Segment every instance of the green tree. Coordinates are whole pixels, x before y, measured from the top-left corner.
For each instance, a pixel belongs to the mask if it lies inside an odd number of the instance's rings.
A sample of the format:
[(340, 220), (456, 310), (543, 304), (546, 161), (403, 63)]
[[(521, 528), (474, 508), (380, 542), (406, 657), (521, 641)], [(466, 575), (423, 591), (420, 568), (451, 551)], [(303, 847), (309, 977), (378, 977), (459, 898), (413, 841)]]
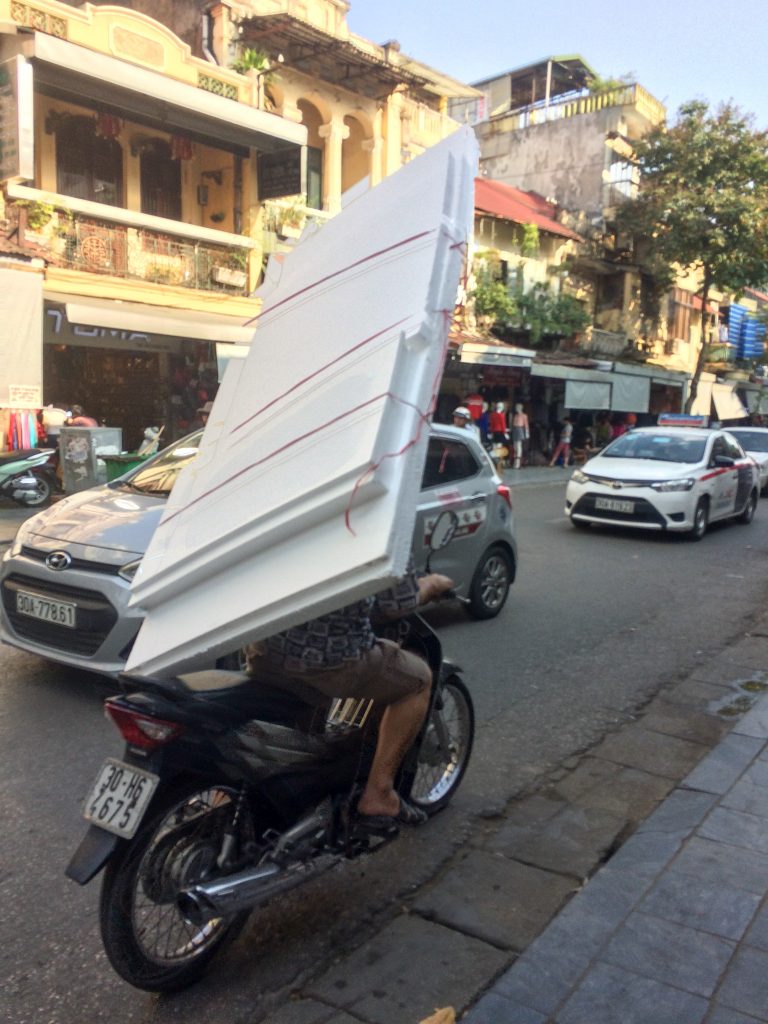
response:
[(529, 330), (531, 343), (537, 344), (545, 335), (557, 337), (570, 337), (587, 327), (590, 322), (590, 317), (582, 302), (568, 294), (555, 294), (548, 285), (537, 283), (527, 292), (517, 296), (520, 324)]
[(622, 227), (633, 232), (649, 250), (647, 266), (659, 273), (674, 266), (701, 275), (701, 345), (685, 411), (691, 411), (705, 359), (706, 322), (709, 294), (713, 288), (737, 294), (768, 279), (768, 134), (753, 130), (752, 118), (728, 103), (712, 114), (705, 103), (695, 100), (680, 107), (674, 126), (658, 126), (635, 144), (635, 160), (641, 173), (639, 198), (625, 203), (618, 215)]
[(475, 273), (476, 279), (476, 286), (472, 295), (474, 299), (476, 316), (490, 320), (490, 327), (506, 326), (515, 315), (517, 310), (515, 301), (507, 286), (501, 278), (501, 271), (498, 255), (491, 252), (479, 254)]

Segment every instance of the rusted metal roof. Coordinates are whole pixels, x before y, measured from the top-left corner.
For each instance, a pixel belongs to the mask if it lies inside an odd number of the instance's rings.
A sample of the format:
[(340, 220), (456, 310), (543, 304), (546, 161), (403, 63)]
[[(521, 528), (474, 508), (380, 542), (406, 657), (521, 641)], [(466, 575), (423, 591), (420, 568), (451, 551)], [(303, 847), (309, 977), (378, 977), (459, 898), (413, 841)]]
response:
[(576, 241), (583, 241), (580, 236), (555, 220), (556, 210), (555, 206), (536, 193), (525, 192), (501, 182), (482, 178), (475, 178), (475, 207), (476, 211), (521, 224), (534, 224), (543, 231)]
[(429, 78), (363, 50), (350, 40), (339, 39), (302, 19), (286, 13), (248, 16), (242, 23), (243, 31), (241, 42), (266, 51), (274, 61), (278, 54), (282, 54), (284, 65), (327, 82), (368, 95), (391, 90), (400, 83), (415, 88), (425, 88), (429, 83)]

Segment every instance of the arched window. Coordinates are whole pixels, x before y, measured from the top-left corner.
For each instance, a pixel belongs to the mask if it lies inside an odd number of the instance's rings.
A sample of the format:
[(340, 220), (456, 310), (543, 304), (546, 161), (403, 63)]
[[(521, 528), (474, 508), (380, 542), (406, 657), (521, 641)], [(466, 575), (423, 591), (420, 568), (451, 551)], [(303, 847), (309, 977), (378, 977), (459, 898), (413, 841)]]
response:
[(115, 138), (107, 138), (97, 135), (95, 119), (83, 116), (67, 118), (56, 131), (57, 191), (62, 194), (114, 206), (123, 206), (123, 149)]
[(171, 144), (159, 138), (152, 138), (142, 149), (140, 159), (141, 201), (141, 212), (175, 220), (181, 220), (181, 172), (180, 161), (173, 158)]

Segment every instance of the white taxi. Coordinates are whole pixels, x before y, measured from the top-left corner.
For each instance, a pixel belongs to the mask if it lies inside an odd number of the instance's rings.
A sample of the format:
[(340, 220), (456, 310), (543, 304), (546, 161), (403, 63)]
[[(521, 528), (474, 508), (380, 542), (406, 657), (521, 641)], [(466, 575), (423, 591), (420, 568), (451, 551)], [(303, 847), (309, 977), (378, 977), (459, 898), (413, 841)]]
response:
[(590, 524), (621, 526), (654, 530), (686, 532), (696, 541), (703, 537), (710, 522), (735, 517), (745, 524), (752, 521), (758, 500), (759, 484), (757, 467), (735, 439), (725, 430), (671, 427), (651, 427), (632, 430), (616, 439), (599, 454), (575, 470), (567, 486), (565, 511), (575, 527), (586, 527)]

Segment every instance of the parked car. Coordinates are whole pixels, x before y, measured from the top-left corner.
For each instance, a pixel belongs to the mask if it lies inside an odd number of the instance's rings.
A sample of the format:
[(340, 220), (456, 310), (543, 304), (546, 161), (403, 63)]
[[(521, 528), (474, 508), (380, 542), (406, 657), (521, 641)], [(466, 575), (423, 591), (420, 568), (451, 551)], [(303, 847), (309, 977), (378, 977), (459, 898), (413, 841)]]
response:
[(633, 430), (616, 439), (599, 454), (575, 470), (567, 486), (565, 511), (575, 527), (587, 527), (591, 524), (624, 526), (643, 529), (688, 532), (695, 541), (703, 537), (710, 522), (736, 516), (744, 523), (751, 523), (757, 505), (759, 485), (757, 467), (734, 438), (725, 430), (650, 427)]
[[(127, 605), (130, 584), (162, 514), (165, 502), (181, 469), (197, 456), (202, 430), (183, 439), (111, 483), (74, 494), (24, 522), (0, 564), (0, 638), (9, 644), (50, 659), (114, 676), (122, 670), (141, 623), (141, 615)], [(431, 528), (440, 511), (452, 507), (461, 519), (455, 541), (431, 561), (433, 569), (450, 575), (473, 616), (485, 619), (499, 614), (516, 573), (517, 558), (510, 491), (501, 481), (482, 446), (465, 430), (436, 425), (431, 430), (415, 529), (413, 550), (417, 569), (425, 565)]]
[(755, 462), (758, 466), (760, 494), (765, 495), (768, 491), (768, 428), (752, 427), (728, 427), (728, 433), (735, 438), (744, 450)]

